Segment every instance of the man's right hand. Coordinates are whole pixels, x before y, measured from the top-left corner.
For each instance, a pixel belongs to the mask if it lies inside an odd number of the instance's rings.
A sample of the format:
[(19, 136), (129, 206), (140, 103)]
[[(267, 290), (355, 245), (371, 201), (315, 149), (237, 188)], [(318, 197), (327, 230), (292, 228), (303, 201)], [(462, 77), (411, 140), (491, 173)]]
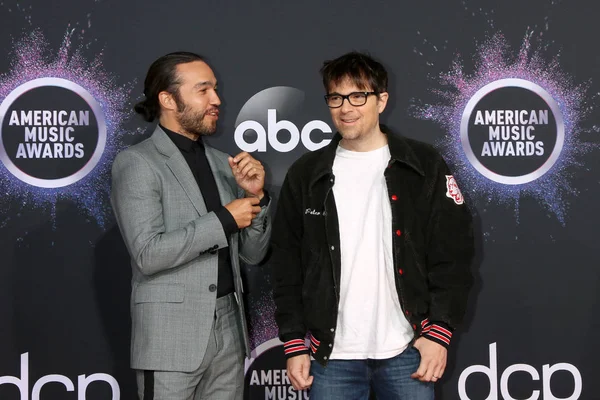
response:
[(235, 220), (239, 229), (242, 229), (248, 227), (257, 214), (260, 213), (261, 209), (258, 205), (261, 201), (256, 197), (249, 197), (245, 198), (239, 199), (234, 200), (226, 205), (225, 207), (231, 214)]
[(304, 354), (289, 358), (287, 361), (287, 374), (295, 390), (302, 390), (310, 388), (313, 382), (313, 376), (309, 376), (310, 368), (310, 358), (308, 354)]

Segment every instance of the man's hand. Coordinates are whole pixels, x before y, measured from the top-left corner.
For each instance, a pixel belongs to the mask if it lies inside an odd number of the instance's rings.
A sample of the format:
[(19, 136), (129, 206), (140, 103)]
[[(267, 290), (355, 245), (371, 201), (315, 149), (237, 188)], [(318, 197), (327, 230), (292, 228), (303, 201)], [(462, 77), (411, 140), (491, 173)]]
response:
[(248, 197), (246, 198), (233, 200), (233, 201), (224, 206), (231, 214), (235, 220), (239, 229), (243, 229), (249, 226), (258, 213), (260, 213), (261, 209), (258, 205), (260, 201), (257, 197)]
[(419, 380), (423, 382), (437, 382), (442, 376), (446, 367), (447, 355), (447, 349), (437, 343), (420, 336), (415, 342), (413, 346), (418, 350), (421, 356), (421, 361), (418, 370), (410, 376), (411, 378)]
[(308, 354), (303, 354), (293, 357), (289, 358), (287, 361), (287, 374), (295, 390), (302, 390), (310, 388), (313, 382), (313, 376), (309, 376), (310, 368), (310, 358)]
[(263, 187), (264, 187), (265, 171), (261, 163), (246, 152), (242, 152), (234, 157), (228, 157), (229, 164), (232, 170), (233, 175), (238, 185), (245, 190), (247, 196), (254, 196), (260, 199), (264, 196)]

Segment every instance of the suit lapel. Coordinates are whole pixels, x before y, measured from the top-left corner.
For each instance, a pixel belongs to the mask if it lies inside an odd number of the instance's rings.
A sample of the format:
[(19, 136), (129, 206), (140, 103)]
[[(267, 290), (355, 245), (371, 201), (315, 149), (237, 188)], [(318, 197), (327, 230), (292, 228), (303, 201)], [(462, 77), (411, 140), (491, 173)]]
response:
[(197, 183), (188, 165), (182, 155), (179, 153), (179, 157), (175, 155), (167, 160), (166, 164), (175, 176), (177, 180), (182, 187), (195, 208), (200, 215), (203, 215), (207, 213), (206, 205)]
[[(224, 163), (222, 158), (217, 154), (216, 150), (205, 144), (206, 154), (207, 159), (215, 180), (219, 194), (221, 204), (225, 205), (237, 198), (237, 193), (234, 191), (237, 186), (235, 179), (230, 171), (230, 167), (228, 163)], [(234, 284), (239, 293), (243, 292), (240, 275), (240, 271), (238, 259), (238, 235), (234, 234), (228, 238), (232, 269), (234, 278)]]
[(152, 138), (159, 152), (167, 157), (166, 164), (180, 184), (199, 215), (203, 215), (207, 213), (206, 205), (195, 178), (183, 156), (179, 150), (171, 140), (158, 125), (152, 137)]
[(222, 205), (228, 204), (237, 197), (235, 192), (233, 194), (231, 187), (228, 183), (229, 181), (234, 179), (232, 175), (224, 172), (223, 168), (230, 169), (229, 165), (223, 167), (223, 163), (214, 152), (216, 151), (205, 143), (206, 155), (209, 164), (216, 183), (220, 199)]

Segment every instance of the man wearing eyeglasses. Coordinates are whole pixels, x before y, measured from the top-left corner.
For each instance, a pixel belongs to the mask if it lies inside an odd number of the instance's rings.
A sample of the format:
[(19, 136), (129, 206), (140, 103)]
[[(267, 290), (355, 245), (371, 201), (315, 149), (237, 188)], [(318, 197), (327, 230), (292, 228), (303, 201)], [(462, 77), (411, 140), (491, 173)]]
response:
[(429, 145), (397, 135), (379, 123), (379, 116), (385, 109), (389, 98), (386, 68), (367, 55), (354, 52), (324, 63), (321, 71), (326, 92), (325, 99), (338, 132), (327, 147), (303, 156), (289, 169), (281, 191), (272, 239), (272, 260), (277, 322), (287, 361), (287, 373), (295, 389), (310, 389), (310, 399), (367, 399), (371, 388), (378, 399), (427, 400), (434, 398), (433, 386), (443, 375), (452, 334), (463, 318), (472, 281), (470, 266), (473, 255), (473, 240), (471, 216), (454, 178), (440, 154)]

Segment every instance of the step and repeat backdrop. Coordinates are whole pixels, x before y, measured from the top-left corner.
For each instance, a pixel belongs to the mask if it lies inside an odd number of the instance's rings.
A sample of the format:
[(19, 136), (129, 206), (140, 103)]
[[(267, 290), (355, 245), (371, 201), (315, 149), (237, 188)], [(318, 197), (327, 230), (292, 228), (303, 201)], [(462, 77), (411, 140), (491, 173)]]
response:
[[(129, 301), (131, 272), (128, 257), (109, 204), (111, 164), (119, 151), (146, 138), (154, 128), (132, 113), (132, 105), (141, 98), (144, 76), (151, 62), (167, 52), (186, 50), (205, 55), (217, 73), (223, 104), (218, 133), (209, 139), (212, 145), (231, 154), (249, 150), (267, 166), (267, 185), (275, 203), (287, 169), (301, 154), (326, 146), (333, 134), (318, 71), (323, 61), (353, 50), (366, 51), (383, 62), (390, 72), (390, 102), (382, 120), (406, 136), (434, 144), (449, 162), (475, 217), (477, 253), (473, 268), (476, 281), (465, 322), (451, 348), (447, 373), (437, 388), (437, 398), (445, 400), (551, 400), (600, 399), (600, 317), (600, 253), (598, 249), (600, 218), (600, 54), (598, 48), (600, 4), (595, 1), (538, 0), (320, 1), (238, 1), (0, 0), (0, 74), (0, 400), (136, 399), (137, 388), (128, 364), (130, 333)], [(260, 266), (243, 266), (247, 283), (253, 357), (246, 362), (246, 399), (307, 399), (310, 393), (294, 390), (289, 383), (274, 318), (268, 257)]]

